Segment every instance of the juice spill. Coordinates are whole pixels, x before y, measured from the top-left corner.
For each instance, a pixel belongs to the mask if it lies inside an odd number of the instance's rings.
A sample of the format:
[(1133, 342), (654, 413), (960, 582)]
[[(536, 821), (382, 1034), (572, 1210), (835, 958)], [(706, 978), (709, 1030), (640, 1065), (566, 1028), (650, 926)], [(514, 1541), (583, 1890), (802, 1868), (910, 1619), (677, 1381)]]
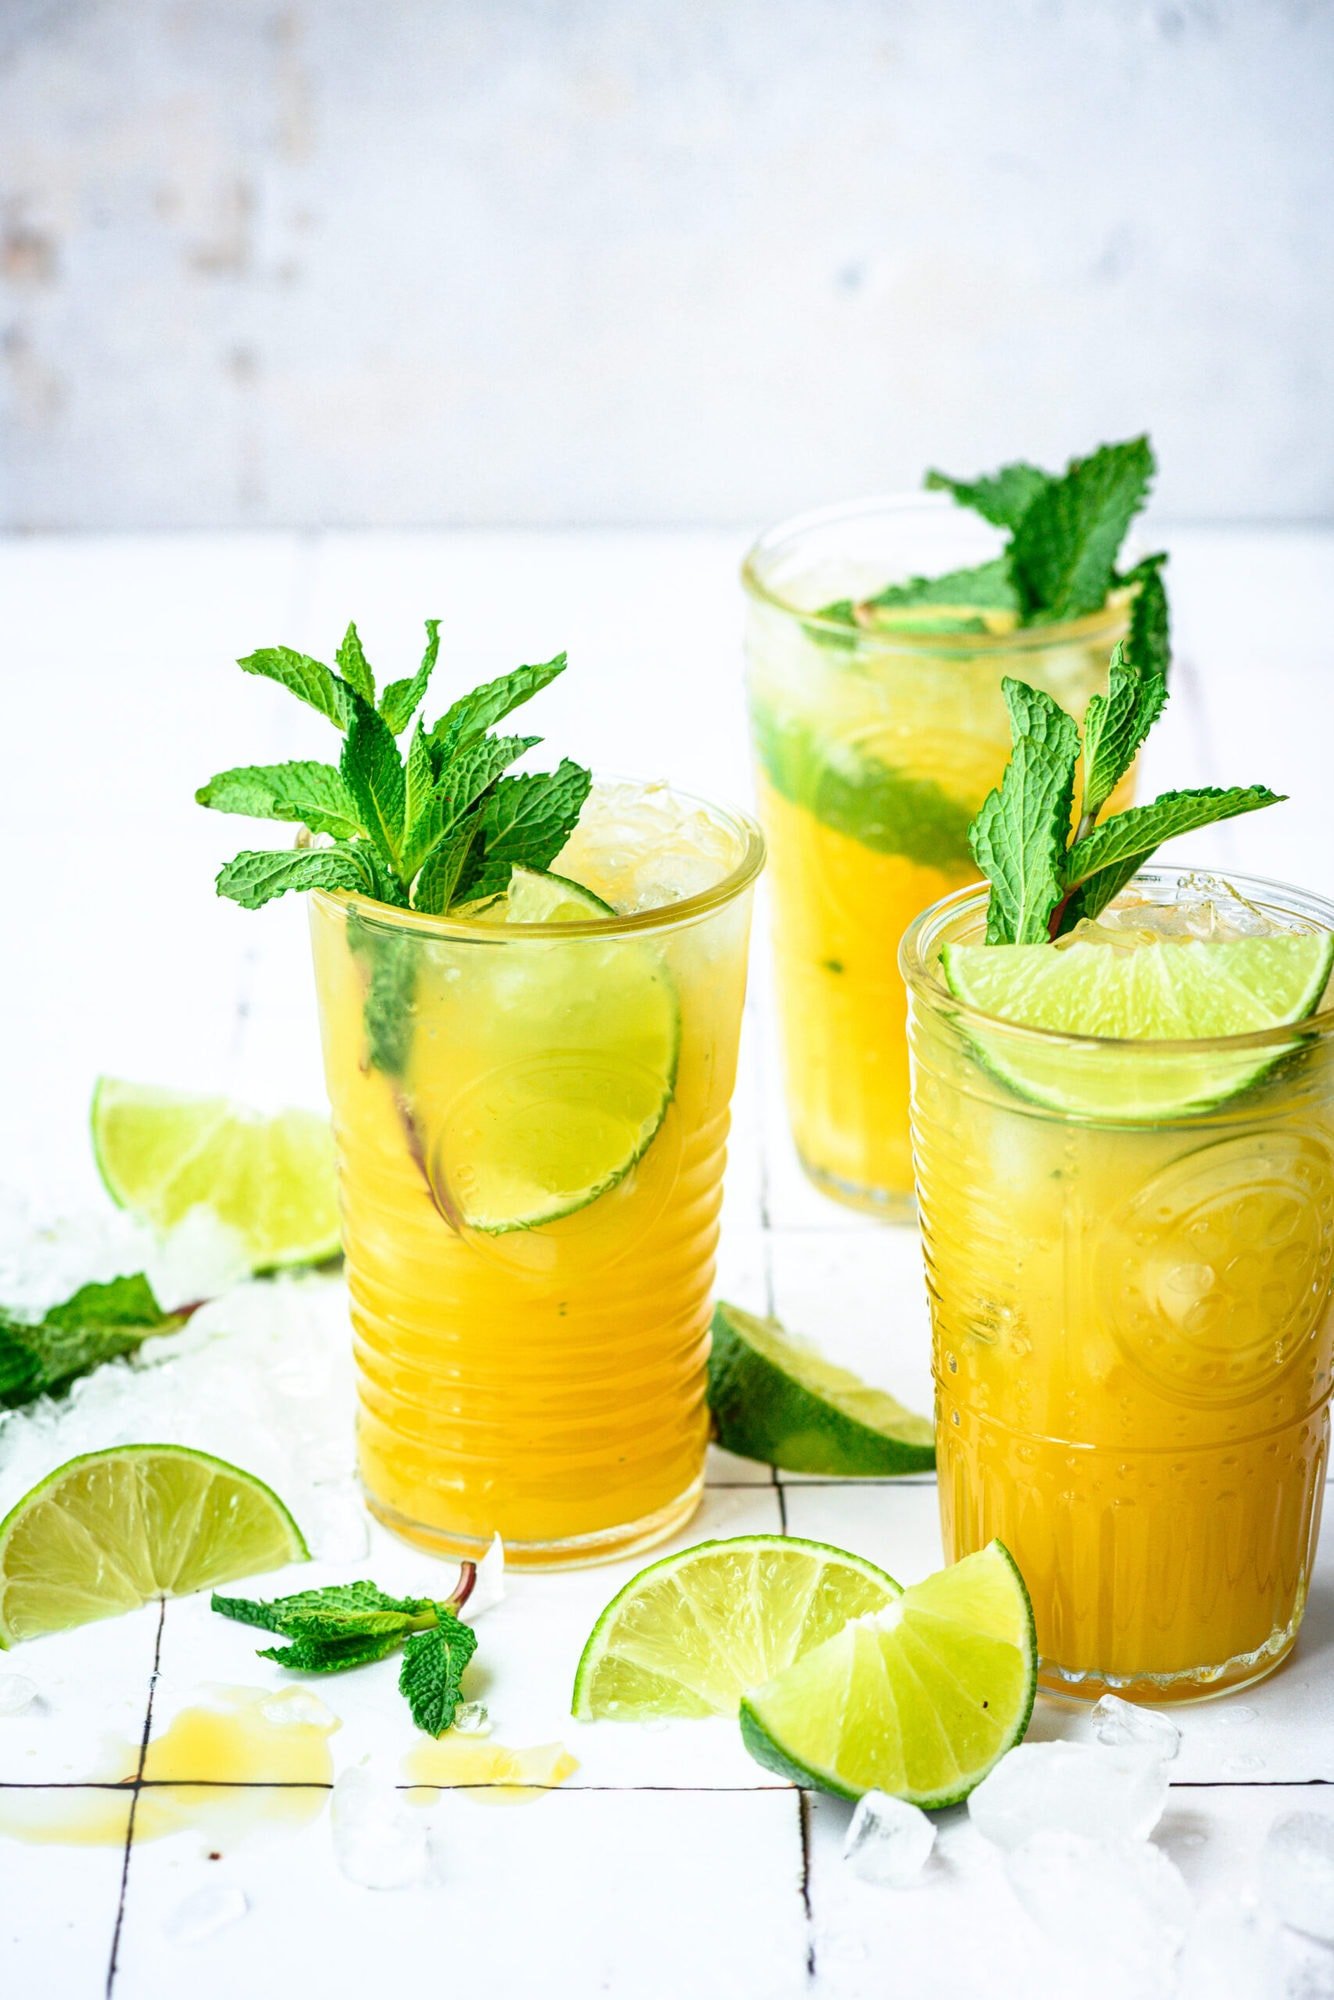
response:
[[(403, 1759), (403, 1775), (411, 1786), (464, 1790), (466, 1796), (486, 1805), (510, 1805), (530, 1802), (543, 1797), (579, 1769), (577, 1760), (558, 1742), (520, 1749), (449, 1736), (424, 1743)], [(415, 1797), (413, 1804), (435, 1805), (435, 1798)]]
[[(340, 1725), (338, 1719), (302, 1688), (280, 1692), (236, 1686), (208, 1687), (203, 1703), (181, 1710), (161, 1736), (149, 1741), (133, 1824), (136, 1842), (183, 1831), (199, 1832), (215, 1842), (233, 1841), (255, 1830), (306, 1825), (324, 1808), (333, 1774), (328, 1739)], [(140, 1756), (139, 1745), (113, 1738), (87, 1786), (0, 1790), (0, 1834), (37, 1844), (122, 1845), (126, 1839)]]

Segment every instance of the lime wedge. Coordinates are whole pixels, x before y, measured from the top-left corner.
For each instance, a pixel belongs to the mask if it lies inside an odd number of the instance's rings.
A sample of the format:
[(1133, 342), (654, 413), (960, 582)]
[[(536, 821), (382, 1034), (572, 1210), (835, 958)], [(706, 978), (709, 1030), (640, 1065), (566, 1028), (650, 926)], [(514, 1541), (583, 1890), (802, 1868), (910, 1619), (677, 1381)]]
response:
[(111, 1198), (160, 1231), (170, 1229), (201, 1205), (242, 1238), (255, 1271), (322, 1261), (338, 1253), (339, 1237), (333, 1142), (327, 1117), (293, 1109), (267, 1117), (219, 1097), (199, 1097), (104, 1077), (96, 1084), (91, 1109), (92, 1138), (98, 1167)]
[(652, 1718), (735, 1715), (745, 1690), (770, 1679), (860, 1615), (877, 1611), (894, 1601), (900, 1588), (892, 1578), (862, 1558), (820, 1543), (775, 1535), (756, 1535), (699, 1544), (641, 1570), (606, 1607), (588, 1639), (576, 1673), (572, 1713), (578, 1718), (641, 1721)]
[(201, 1452), (162, 1443), (122, 1446), (74, 1458), (48, 1475), (0, 1521), (0, 1647), (128, 1611), (155, 1597), (182, 1595), (307, 1559), (309, 1551), (292, 1515), (269, 1487), (239, 1468)]
[[(661, 1129), (674, 1093), (681, 1027), (676, 991), (658, 944), (635, 933), (606, 936), (587, 930), (574, 936), (538, 936), (493, 950), (441, 942), (437, 977), (419, 978), (415, 1004), (416, 1026), (403, 1082), (433, 1188), (445, 1212), (479, 1233), (496, 1234), (533, 1229), (579, 1212), (625, 1181)], [(477, 920), (518, 929), (526, 925), (599, 924), (616, 913), (590, 892), (562, 877), (516, 868), (508, 892), (480, 913)]]
[(1037, 1653), (1032, 1610), (1021, 1575), (1003, 1544), (995, 1542), (904, 1592), (886, 1608), (856, 1617), (843, 1630), (743, 1700), (740, 1712), (743, 1740), (757, 1761), (798, 1783), (854, 1799), (873, 1788), (931, 1809), (963, 1800), (1026, 1731), (1036, 1691)]
[(774, 1319), (761, 1319), (720, 1301), (713, 1318), (708, 1380), (708, 1398), (720, 1444), (738, 1454), (789, 1470), (834, 1476), (884, 1476), (931, 1469), (935, 1461), (933, 1424), (911, 1413), (887, 1393), (864, 1384), (855, 1374), (829, 1363), (812, 1348), (788, 1335)]
[(1060, 1033), (1146, 1042), (1142, 1059), (1113, 1061), (1056, 1043), (1044, 1046), (974, 1030), (973, 1039), (991, 1070), (1022, 1095), (1065, 1112), (1112, 1122), (1158, 1121), (1211, 1108), (1257, 1081), (1301, 1042), (1297, 1037), (1276, 1047), (1196, 1050), (1173, 1048), (1172, 1043), (1247, 1035), (1301, 1023), (1317, 1008), (1334, 966), (1334, 934), (1310, 933), (1211, 941), (1156, 939), (1129, 948), (1102, 942), (985, 946), (950, 944), (942, 952), (942, 970), (951, 993), (971, 1007), (1001, 1020)]

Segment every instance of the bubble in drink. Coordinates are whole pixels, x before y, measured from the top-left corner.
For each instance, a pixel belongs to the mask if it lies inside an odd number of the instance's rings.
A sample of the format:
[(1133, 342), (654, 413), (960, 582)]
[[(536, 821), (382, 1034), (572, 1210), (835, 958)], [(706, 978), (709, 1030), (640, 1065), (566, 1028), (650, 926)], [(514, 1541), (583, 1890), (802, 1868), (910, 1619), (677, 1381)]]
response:
[(428, 1863), (428, 1830), (424, 1820), (410, 1811), (392, 1785), (366, 1769), (354, 1766), (343, 1773), (334, 1784), (331, 1803), (331, 1829), (335, 1857), (341, 1873), (356, 1885), (375, 1890), (391, 1890), (410, 1886), (424, 1878)]
[(1113, 1694), (1107, 1694), (1100, 1699), (1094, 1708), (1092, 1716), (1095, 1734), (1100, 1743), (1113, 1747), (1138, 1745), (1154, 1750), (1166, 1762), (1178, 1756), (1181, 1738), (1180, 1730), (1165, 1714), (1130, 1703)]
[(918, 1879), (931, 1852), (936, 1836), (936, 1826), (919, 1807), (884, 1793), (872, 1790), (862, 1797), (853, 1814), (843, 1852), (849, 1870), (862, 1880), (890, 1888), (905, 1888)]
[(1265, 1895), (1285, 1923), (1309, 1936), (1334, 1943), (1334, 1816), (1312, 1811), (1296, 1811), (1275, 1821), (1261, 1849), (1259, 1866), (1260, 1882)]
[(1109, 1746), (1051, 1742), (1024, 1744), (1009, 1752), (969, 1797), (969, 1814), (979, 1831), (997, 1846), (1012, 1849), (1039, 1833), (1058, 1829), (1069, 1833), (1110, 1838), (1144, 1839), (1154, 1829), (1167, 1799), (1168, 1781), (1162, 1755), (1141, 1745)]
[(170, 1913), (163, 1924), (163, 1933), (168, 1942), (179, 1947), (186, 1947), (201, 1943), (246, 1915), (249, 1906), (244, 1892), (236, 1885), (210, 1885), (191, 1894)]

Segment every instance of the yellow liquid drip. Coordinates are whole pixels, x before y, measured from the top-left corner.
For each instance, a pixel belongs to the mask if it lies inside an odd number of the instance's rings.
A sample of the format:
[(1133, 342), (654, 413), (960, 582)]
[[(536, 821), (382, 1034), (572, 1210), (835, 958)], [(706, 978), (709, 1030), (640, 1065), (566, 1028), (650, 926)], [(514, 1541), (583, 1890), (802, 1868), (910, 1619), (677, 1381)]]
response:
[[(515, 1805), (540, 1799), (578, 1770), (578, 1762), (561, 1743), (549, 1743), (516, 1750), (500, 1744), (450, 1736), (422, 1744), (404, 1759), (402, 1769), (411, 1786), (464, 1790), (464, 1795), (484, 1805)], [(426, 1806), (436, 1802), (433, 1796), (413, 1800)]]
[(333, 1776), (328, 1737), (340, 1726), (336, 1716), (324, 1722), (278, 1720), (284, 1703), (304, 1699), (304, 1689), (276, 1695), (267, 1690), (222, 1686), (208, 1690), (208, 1702), (181, 1710), (161, 1736), (150, 1740), (135, 1805), (140, 1746), (112, 1738), (87, 1788), (0, 1788), (0, 1835), (39, 1844), (124, 1845), (133, 1804), (135, 1841), (157, 1839), (176, 1832), (193, 1831), (221, 1845), (260, 1829), (305, 1826), (324, 1808)]

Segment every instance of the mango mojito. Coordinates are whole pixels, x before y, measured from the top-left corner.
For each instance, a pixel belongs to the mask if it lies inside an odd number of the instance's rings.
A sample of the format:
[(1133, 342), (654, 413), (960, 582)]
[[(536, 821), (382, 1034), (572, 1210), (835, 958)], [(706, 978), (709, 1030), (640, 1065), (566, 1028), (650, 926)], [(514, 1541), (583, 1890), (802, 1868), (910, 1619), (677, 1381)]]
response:
[(1293, 1645), (1307, 1596), (1326, 1467), (1334, 1322), (1334, 904), (1272, 884), (1146, 865), (1160, 838), (1274, 802), (1262, 786), (1179, 794), (1103, 819), (1116, 777), (1163, 703), (1161, 677), (1117, 657), (1108, 698), (1085, 721), (1078, 836), (1068, 838), (1079, 731), (1048, 699), (1010, 683), (1015, 757), (974, 832), (992, 887), (957, 892), (916, 921), (902, 947), (909, 992), (917, 1179), (933, 1330), (943, 1542), (952, 1560), (1002, 1537), (1032, 1594), (1046, 1687), (1084, 1697), (1112, 1688), (1144, 1701), (1191, 1699), (1261, 1678)]
[[(895, 960), (900, 934), (924, 907), (977, 875), (968, 826), (1005, 764), (1009, 738), (1001, 682), (1009, 674), (1047, 691), (1077, 718), (1106, 683), (1108, 655), (1142, 599), (1144, 617), (1166, 616), (1157, 556), (1131, 569), (1118, 568), (1119, 547), (1155, 468), (1145, 439), (1096, 451), (1057, 478), (1020, 463), (973, 483), (928, 476), (945, 494), (861, 504), (806, 516), (769, 531), (747, 557), (749, 695), (760, 805), (770, 855), (775, 970), (792, 1132), (807, 1176), (837, 1200), (890, 1218), (910, 1213), (912, 1197), (904, 986)], [(1134, 773), (1125, 773), (1117, 803), (1129, 802)]]
[(490, 727), (562, 670), (564, 657), (465, 694), (429, 731), (416, 722), (405, 758), (396, 745), (424, 696), (435, 640), (416, 680), (383, 691), (347, 670), (355, 631), (339, 653), (340, 674), (278, 649), (242, 664), (293, 687), (345, 732), (339, 766), (266, 766), (220, 774), (199, 796), (211, 806), (298, 820), (307, 831), (291, 851), (237, 856), (219, 877), (219, 889), (252, 906), (285, 888), (308, 888), (326, 1075), (333, 1112), (360, 1403), (359, 1452), (368, 1505), (390, 1527), (425, 1546), (476, 1555), (499, 1533), (517, 1565), (590, 1562), (649, 1545), (685, 1521), (700, 1498), (706, 1437), (705, 1366), (726, 1137), (744, 991), (751, 891), (764, 851), (753, 824), (656, 785), (594, 785), (579, 765), (515, 775), (507, 769), (538, 739), (495, 736)]

